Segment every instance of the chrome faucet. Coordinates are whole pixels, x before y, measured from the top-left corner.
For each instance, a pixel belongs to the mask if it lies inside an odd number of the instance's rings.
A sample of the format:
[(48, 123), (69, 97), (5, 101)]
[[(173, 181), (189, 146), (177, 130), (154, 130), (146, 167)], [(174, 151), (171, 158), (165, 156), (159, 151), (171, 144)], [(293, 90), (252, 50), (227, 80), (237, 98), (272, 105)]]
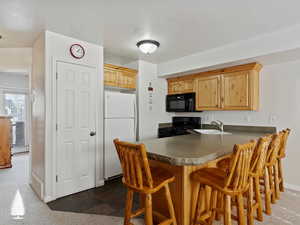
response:
[(214, 121), (212, 121), (211, 124), (212, 125), (216, 126), (222, 133), (224, 130), (224, 123), (222, 121), (218, 120)]

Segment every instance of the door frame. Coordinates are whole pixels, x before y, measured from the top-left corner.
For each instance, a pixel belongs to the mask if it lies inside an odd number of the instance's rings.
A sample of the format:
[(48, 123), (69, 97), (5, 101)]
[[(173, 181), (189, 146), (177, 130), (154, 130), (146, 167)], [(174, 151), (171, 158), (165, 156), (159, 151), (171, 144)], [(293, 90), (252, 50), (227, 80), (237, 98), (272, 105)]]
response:
[[(95, 99), (103, 99), (103, 71), (99, 68), (103, 68), (101, 61), (99, 64), (101, 66), (92, 66), (88, 64), (77, 61), (67, 59), (58, 57), (58, 58), (53, 57), (52, 60), (51, 77), (45, 79), (50, 79), (50, 82), (44, 82), (49, 84), (46, 88), (46, 95), (51, 96), (51, 98), (45, 100), (50, 102), (45, 104), (53, 106), (46, 109), (46, 127), (49, 127), (45, 134), (48, 138), (45, 139), (45, 144), (46, 148), (45, 155), (45, 191), (44, 202), (48, 202), (57, 199), (56, 188), (56, 173), (57, 165), (56, 161), (58, 145), (57, 138), (56, 126), (57, 120), (57, 81), (56, 77), (57, 69), (57, 63), (66, 63), (75, 65), (88, 67), (94, 69), (96, 73), (96, 80), (99, 85), (96, 85), (96, 92)], [(95, 187), (101, 186), (104, 184), (103, 173), (103, 152), (101, 152), (103, 149), (103, 106), (100, 100), (96, 104), (96, 132), (95, 139), (96, 137), (95, 162)]]

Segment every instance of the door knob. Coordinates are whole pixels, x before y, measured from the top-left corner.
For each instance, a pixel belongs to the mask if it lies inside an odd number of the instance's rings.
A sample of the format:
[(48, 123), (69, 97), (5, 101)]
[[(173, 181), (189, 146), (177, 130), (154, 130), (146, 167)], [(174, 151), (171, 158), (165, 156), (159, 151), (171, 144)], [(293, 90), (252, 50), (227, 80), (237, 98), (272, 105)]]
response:
[(95, 131), (91, 131), (90, 134), (90, 136), (95, 136), (96, 134), (96, 132)]

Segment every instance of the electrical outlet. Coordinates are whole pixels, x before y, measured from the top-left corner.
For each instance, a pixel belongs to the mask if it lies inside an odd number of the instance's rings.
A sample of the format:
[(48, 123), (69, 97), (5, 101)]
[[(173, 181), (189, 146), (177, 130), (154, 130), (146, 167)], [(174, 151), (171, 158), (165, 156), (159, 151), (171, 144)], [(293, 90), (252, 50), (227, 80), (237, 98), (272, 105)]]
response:
[(269, 123), (272, 124), (276, 123), (277, 122), (277, 118), (276, 115), (272, 114), (271, 114), (269, 119)]

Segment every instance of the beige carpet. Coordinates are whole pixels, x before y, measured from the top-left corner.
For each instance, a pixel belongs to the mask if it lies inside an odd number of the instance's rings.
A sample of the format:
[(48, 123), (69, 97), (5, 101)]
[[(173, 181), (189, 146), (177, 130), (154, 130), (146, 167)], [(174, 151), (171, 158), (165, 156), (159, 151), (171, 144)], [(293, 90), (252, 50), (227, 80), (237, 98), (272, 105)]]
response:
[[(119, 217), (106, 216), (102, 215), (76, 213), (52, 211), (49, 207), (38, 199), (27, 183), (28, 183), (28, 177), (27, 173), (28, 169), (28, 155), (22, 155), (14, 157), (14, 167), (6, 170), (0, 170), (0, 225), (111, 225), (121, 225), (123, 222), (123, 218)], [(282, 194), (282, 198), (272, 208), (273, 212), (272, 216), (265, 216), (264, 222), (256, 222), (256, 224), (267, 225), (300, 225), (300, 193), (289, 191)], [(142, 220), (135, 220), (133, 224), (143, 224)], [(213, 224), (222, 224), (222, 222), (216, 222)]]

